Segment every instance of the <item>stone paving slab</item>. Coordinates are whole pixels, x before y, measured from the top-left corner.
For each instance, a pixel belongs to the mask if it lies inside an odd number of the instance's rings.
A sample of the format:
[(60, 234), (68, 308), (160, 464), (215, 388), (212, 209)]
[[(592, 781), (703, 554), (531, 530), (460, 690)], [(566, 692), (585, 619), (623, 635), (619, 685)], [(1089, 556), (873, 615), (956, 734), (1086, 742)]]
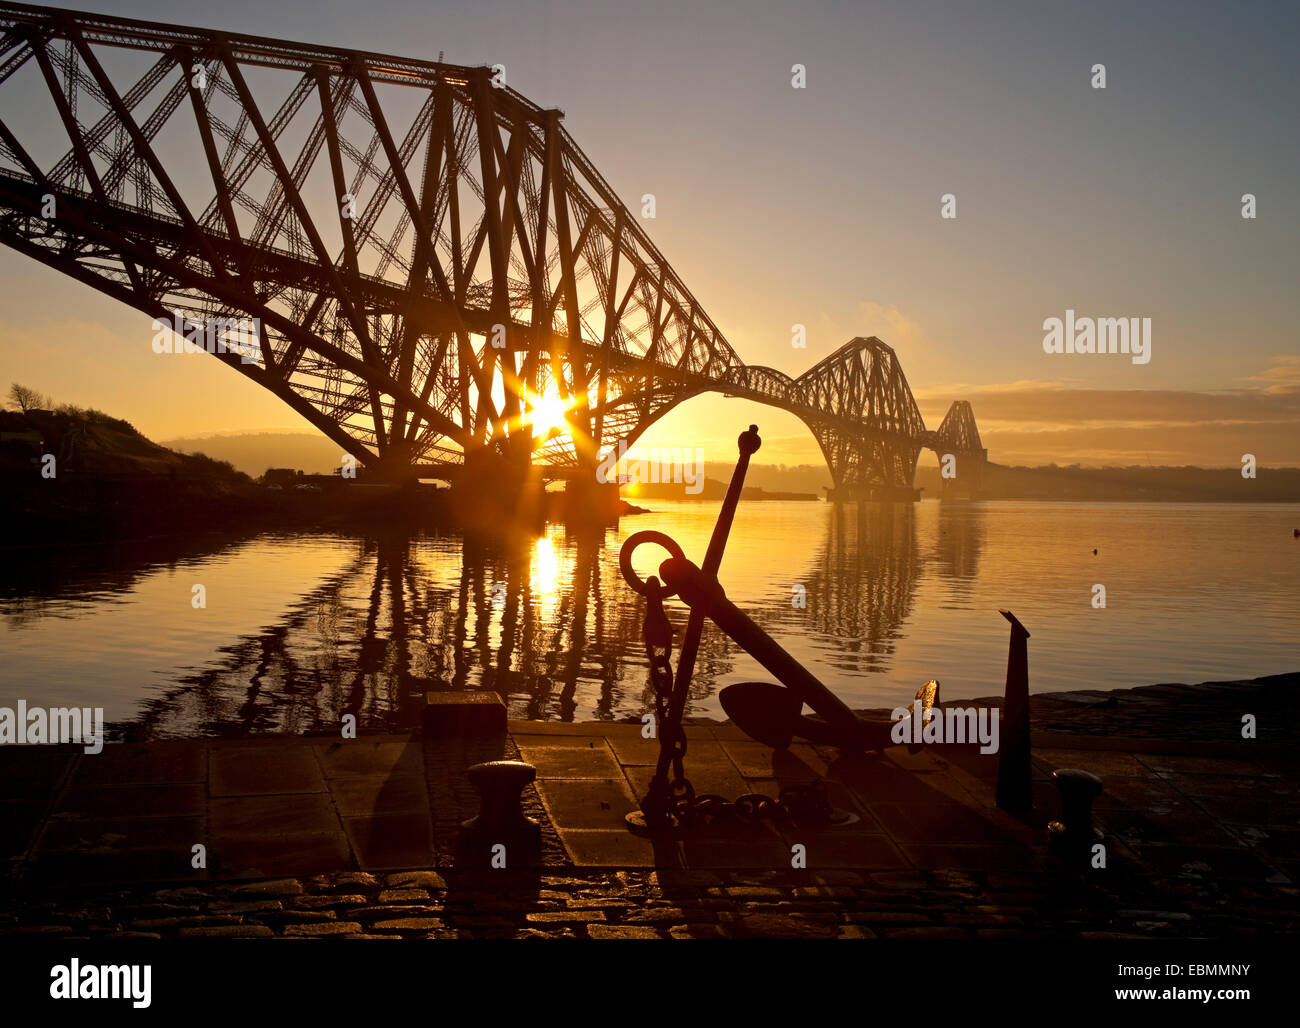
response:
[(310, 746), (299, 744), (288, 746), (276, 739), (214, 745), (210, 749), (209, 792), (214, 796), (233, 796), (325, 792), (324, 778)]
[[(23, 781), (22, 801), (5, 803), (26, 814), (25, 831), (4, 838), (10, 874), (46, 880), (187, 881), (375, 868), (384, 869), (429, 865), (433, 860), (432, 828), (423, 747), (418, 737), (402, 735), (342, 742), (306, 738), (110, 744), (99, 755), (84, 755), (77, 747), (24, 748), (0, 754), (10, 765), (30, 759), (35, 773), (6, 782)], [(192, 867), (193, 846), (206, 847), (207, 867)]]
[(621, 826), (623, 816), (640, 808), (638, 802), (626, 780), (621, 777), (617, 779), (549, 779), (539, 782), (537, 787), (552, 823), (559, 829), (595, 829)]

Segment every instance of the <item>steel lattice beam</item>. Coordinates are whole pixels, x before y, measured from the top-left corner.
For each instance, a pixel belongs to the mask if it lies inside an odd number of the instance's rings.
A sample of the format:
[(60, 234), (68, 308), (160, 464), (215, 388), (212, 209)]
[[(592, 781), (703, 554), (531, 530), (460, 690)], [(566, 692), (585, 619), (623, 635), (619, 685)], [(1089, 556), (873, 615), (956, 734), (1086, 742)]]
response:
[[(602, 448), (622, 437), (630, 443), (681, 401), (711, 390), (772, 404), (800, 416), (818, 439), (837, 485), (910, 484), (919, 448), (932, 443), (893, 351), (876, 339), (855, 339), (796, 380), (770, 368), (746, 365), (551, 111), (494, 82), (491, 70), (0, 2), (0, 241), (155, 318), (173, 310), (192, 321), (249, 317), (261, 321), (261, 355), (251, 363), (222, 354), (227, 364), (271, 391), (367, 466), (396, 468), (459, 463), (470, 451), (519, 451), (554, 470), (589, 468)], [(561, 396), (571, 431), (536, 439), (528, 415), (533, 397)], [(943, 440), (979, 441), (968, 406)], [(52, 124), (63, 129), (62, 146), (38, 158), (38, 148)], [(50, 196), (57, 214), (41, 217)]]

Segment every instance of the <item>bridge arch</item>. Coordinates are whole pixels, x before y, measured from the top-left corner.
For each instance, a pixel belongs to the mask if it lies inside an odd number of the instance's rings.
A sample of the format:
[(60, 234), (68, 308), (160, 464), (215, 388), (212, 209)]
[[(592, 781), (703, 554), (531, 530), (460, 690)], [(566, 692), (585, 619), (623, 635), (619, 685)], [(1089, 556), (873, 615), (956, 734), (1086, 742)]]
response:
[[(709, 392), (738, 397), (775, 407), (795, 415), (815, 436), (838, 495), (894, 497), (911, 490), (917, 458), (922, 447), (946, 444), (965, 445), (947, 420), (944, 437), (928, 432), (894, 350), (875, 336), (850, 340), (796, 379), (769, 367), (753, 365), (733, 366), (715, 380), (685, 384), (668, 377), (649, 389), (618, 391), (610, 409), (620, 413), (610, 421), (623, 429), (608, 445), (623, 437), (630, 448), (652, 424), (685, 400)], [(974, 425), (968, 403), (964, 409)]]
[[(683, 405), (700, 397), (712, 394), (731, 399), (740, 399), (781, 410), (788, 414), (793, 414), (816, 440), (817, 436), (806, 417), (773, 400), (748, 396), (739, 396), (717, 387), (701, 387), (688, 392), (677, 393), (659, 407), (648, 417), (637, 420), (628, 435), (607, 440), (605, 446), (617, 446), (621, 437), (628, 449), (634, 448), (646, 433)], [(828, 456), (821, 449), (823, 460)], [(743, 419), (738, 419), (738, 435), (740, 423)]]

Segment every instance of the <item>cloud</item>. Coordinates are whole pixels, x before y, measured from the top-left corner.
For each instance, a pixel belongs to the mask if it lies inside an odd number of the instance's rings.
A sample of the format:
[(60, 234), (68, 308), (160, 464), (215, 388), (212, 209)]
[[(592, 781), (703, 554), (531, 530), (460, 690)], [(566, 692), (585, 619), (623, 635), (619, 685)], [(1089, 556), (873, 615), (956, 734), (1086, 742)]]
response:
[(1024, 464), (1059, 463), (1109, 464), (1158, 463), (1219, 467), (1238, 465), (1243, 453), (1255, 453), (1263, 463), (1300, 465), (1300, 389), (1278, 387), (1290, 380), (1271, 371), (1252, 380), (1275, 383), (1267, 387), (1220, 392), (1081, 389), (1056, 383), (1028, 382), (1005, 386), (981, 387), (940, 396), (931, 391), (917, 399), (928, 426), (937, 426), (952, 398), (970, 400), (983, 442), (995, 462)]
[(986, 395), (1000, 393), (1013, 393), (1023, 391), (1071, 388), (1074, 383), (1070, 380), (1020, 380), (1015, 382), (1000, 384), (988, 384), (954, 383), (920, 389), (913, 389), (913, 394), (918, 403), (947, 401), (954, 397), (968, 398), (973, 394)]
[(904, 314), (894, 305), (885, 305), (872, 301), (863, 301), (858, 304), (857, 312), (859, 327), (853, 335), (876, 336), (893, 348), (904, 368), (910, 367), (910, 358), (927, 351), (931, 346), (931, 341), (920, 324)]
[(1258, 375), (1246, 377), (1241, 380), (1247, 382), (1258, 382), (1267, 384), (1264, 391), (1271, 394), (1300, 392), (1300, 356), (1290, 355), (1280, 355), (1272, 358), (1277, 364)]
[(851, 313), (852, 325), (847, 328), (824, 310), (819, 313), (810, 333), (809, 348), (824, 356), (855, 338), (875, 336), (894, 349), (905, 369), (909, 359), (925, 353), (933, 344), (920, 324), (904, 314), (895, 305), (887, 305), (872, 301), (860, 301)]
[[(1027, 385), (1013, 389), (977, 389), (955, 397), (970, 400), (979, 418), (1006, 423), (1079, 424), (1106, 423), (1147, 426), (1222, 423), (1278, 424), (1300, 422), (1300, 391), (1242, 390), (1227, 392), (1207, 392), (1164, 390), (1117, 390), (1069, 388), (1052, 385)], [(937, 406), (938, 397), (926, 396), (926, 406)]]

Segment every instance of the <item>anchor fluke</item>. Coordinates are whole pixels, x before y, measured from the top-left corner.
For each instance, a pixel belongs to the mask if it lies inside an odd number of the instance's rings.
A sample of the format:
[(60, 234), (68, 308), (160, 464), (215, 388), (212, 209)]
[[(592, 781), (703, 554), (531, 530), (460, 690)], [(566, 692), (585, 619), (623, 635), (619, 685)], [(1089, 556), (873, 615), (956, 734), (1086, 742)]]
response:
[[(746, 682), (726, 686), (719, 694), (720, 703), (732, 722), (753, 739), (775, 749), (787, 749), (795, 737), (841, 747), (880, 750), (893, 743), (894, 721), (857, 717), (855, 730), (846, 733), (845, 727), (802, 715), (803, 701), (795, 690), (768, 682)], [(914, 699), (920, 704), (920, 725), (924, 725), (940, 702), (940, 682), (931, 679), (918, 689)], [(920, 743), (908, 743), (908, 750), (914, 752), (920, 748)], [(906, 734), (920, 739), (920, 727)]]
[(791, 690), (777, 684), (765, 682), (745, 682), (728, 686), (720, 691), (719, 700), (728, 717), (744, 732), (757, 741), (778, 750), (788, 749), (801, 721), (802, 700)]

